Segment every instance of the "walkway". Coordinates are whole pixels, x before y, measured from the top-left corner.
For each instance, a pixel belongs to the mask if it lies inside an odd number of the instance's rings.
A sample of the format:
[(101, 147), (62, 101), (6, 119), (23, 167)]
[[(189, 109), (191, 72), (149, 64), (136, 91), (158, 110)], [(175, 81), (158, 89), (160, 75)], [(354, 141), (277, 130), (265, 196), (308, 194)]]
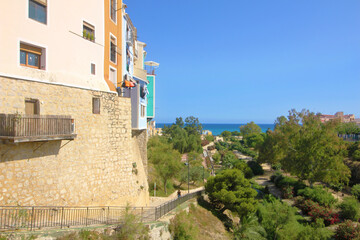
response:
[[(175, 191), (167, 197), (150, 197), (150, 207), (155, 207), (160, 206), (160, 205), (169, 201), (177, 198), (177, 191)], [(191, 193), (205, 189), (203, 188), (205, 187), (201, 187), (194, 189), (190, 189), (190, 193)], [(188, 193), (188, 191), (186, 190), (182, 190), (181, 193), (181, 195), (184, 195)]]
[(281, 191), (276, 187), (274, 183), (270, 181), (270, 178), (273, 173), (273, 172), (270, 165), (268, 164), (263, 164), (261, 165), (264, 171), (264, 174), (260, 176), (258, 176), (254, 181), (260, 185), (269, 187), (268, 188), (270, 193), (276, 197), (279, 198), (281, 198)]

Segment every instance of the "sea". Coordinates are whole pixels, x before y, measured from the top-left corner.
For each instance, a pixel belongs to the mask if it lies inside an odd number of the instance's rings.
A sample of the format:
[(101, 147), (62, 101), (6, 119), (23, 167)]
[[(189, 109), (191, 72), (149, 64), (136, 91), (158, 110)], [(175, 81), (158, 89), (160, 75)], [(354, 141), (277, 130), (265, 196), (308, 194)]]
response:
[[(226, 130), (231, 132), (235, 131), (239, 131), (240, 126), (247, 125), (245, 124), (222, 124), (206, 123), (202, 123), (203, 129), (203, 130), (207, 130), (211, 131), (213, 135), (220, 135), (223, 131), (227, 131)], [(266, 132), (268, 129), (273, 130), (275, 125), (273, 124), (256, 124), (261, 127), (262, 132)], [(162, 128), (165, 126), (163, 125), (169, 126), (173, 125), (171, 124), (173, 123), (156, 123), (156, 128)]]

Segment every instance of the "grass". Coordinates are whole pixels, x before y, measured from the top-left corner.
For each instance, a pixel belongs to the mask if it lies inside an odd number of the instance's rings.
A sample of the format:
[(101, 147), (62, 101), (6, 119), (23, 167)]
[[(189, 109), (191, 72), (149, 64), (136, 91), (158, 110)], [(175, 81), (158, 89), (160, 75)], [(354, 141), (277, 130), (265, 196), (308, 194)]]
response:
[[(173, 226), (169, 226), (176, 230), (180, 231), (185, 228), (190, 228), (189, 223), (191, 224), (191, 229), (193, 229), (186, 234), (190, 235), (185, 239), (200, 239), (204, 240), (221, 239), (225, 240), (232, 239), (231, 235), (226, 229), (223, 222), (216, 216), (212, 212), (200, 205), (190, 204), (188, 214), (184, 211), (177, 214), (177, 221), (172, 221)], [(199, 199), (203, 202), (204, 200)], [(176, 224), (176, 226), (173, 225)]]

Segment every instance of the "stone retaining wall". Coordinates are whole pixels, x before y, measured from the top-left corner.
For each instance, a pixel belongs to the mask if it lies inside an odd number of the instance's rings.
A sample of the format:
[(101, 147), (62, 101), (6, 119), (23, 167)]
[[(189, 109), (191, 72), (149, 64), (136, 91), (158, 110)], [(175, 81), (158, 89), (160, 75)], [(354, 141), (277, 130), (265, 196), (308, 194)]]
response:
[[(123, 206), (127, 204), (141, 206), (147, 206), (149, 202), (147, 178), (144, 164), (135, 164), (138, 171), (134, 171), (134, 162), (142, 162), (137, 153), (132, 150), (140, 146), (133, 146), (136, 141), (132, 140), (131, 119), (131, 103), (129, 98), (118, 97), (116, 93), (89, 90), (38, 82), (0, 77), (0, 113), (11, 114), (16, 113), (25, 114), (25, 98), (38, 99), (40, 102), (40, 115), (71, 115), (75, 120), (77, 137), (73, 141), (61, 140), (42, 142), (33, 142), (13, 144), (0, 144), (0, 205), (40, 206), (44, 205), (69, 206)], [(100, 114), (92, 114), (92, 97), (100, 98)]]

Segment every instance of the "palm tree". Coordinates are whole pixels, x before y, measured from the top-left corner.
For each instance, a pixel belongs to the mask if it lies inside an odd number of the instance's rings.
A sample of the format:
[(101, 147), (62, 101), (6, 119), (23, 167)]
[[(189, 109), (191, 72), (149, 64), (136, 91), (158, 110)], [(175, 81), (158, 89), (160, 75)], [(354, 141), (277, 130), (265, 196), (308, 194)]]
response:
[(254, 214), (249, 214), (248, 216), (242, 217), (239, 223), (234, 229), (234, 239), (237, 240), (243, 239), (260, 240), (266, 240), (266, 232), (264, 228), (259, 224), (258, 219)]

